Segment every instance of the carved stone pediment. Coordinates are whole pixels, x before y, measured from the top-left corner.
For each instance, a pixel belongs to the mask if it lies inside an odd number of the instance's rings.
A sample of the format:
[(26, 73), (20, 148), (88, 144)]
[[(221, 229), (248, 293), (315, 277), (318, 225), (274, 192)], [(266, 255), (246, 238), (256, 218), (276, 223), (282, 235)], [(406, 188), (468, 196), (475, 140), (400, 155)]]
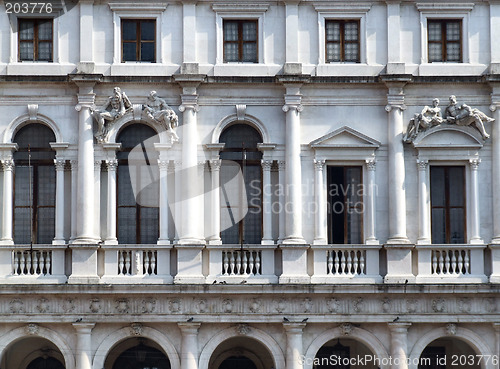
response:
[(311, 142), (310, 146), (315, 149), (328, 148), (366, 148), (375, 149), (380, 146), (380, 142), (377, 141), (347, 126), (344, 126), (321, 137)]
[(468, 126), (460, 126), (448, 124), (443, 124), (432, 128), (431, 128), (419, 134), (412, 143), (413, 147), (419, 149), (423, 149), (427, 148), (432, 149), (480, 149), (483, 145), (484, 140), (482, 138), (478, 130)]

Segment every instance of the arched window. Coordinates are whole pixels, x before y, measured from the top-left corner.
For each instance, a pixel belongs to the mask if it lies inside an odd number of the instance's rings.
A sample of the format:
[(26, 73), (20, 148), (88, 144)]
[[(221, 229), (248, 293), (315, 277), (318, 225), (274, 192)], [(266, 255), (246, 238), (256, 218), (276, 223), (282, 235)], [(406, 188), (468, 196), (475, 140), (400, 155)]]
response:
[(27, 367), (26, 369), (65, 369), (63, 364), (56, 359), (52, 357), (42, 358), (44, 357), (39, 357), (31, 362)]
[[(258, 131), (246, 124), (234, 124), (225, 129), (221, 134), (219, 140), (220, 143), (225, 143), (225, 148), (221, 151), (220, 158), (223, 160), (230, 160), (236, 162), (240, 167), (243, 174), (247, 200), (248, 212), (241, 221), (233, 223), (231, 227), (222, 231), (221, 236), (222, 242), (226, 244), (260, 244), (262, 239), (262, 171), (261, 164), (262, 154), (257, 148), (257, 144), (262, 142), (262, 138)], [(225, 194), (223, 189), (221, 196), (222, 207), (230, 208), (229, 211), (235, 213), (241, 211), (240, 207), (227, 203), (225, 198)], [(221, 184), (225, 183), (224, 178), (221, 178)], [(224, 171), (221, 171), (221, 177), (224, 176)], [(240, 217), (235, 216), (235, 218), (240, 219)]]
[(15, 134), (14, 142), (18, 144), (18, 150), (14, 154), (15, 169), (14, 186), (14, 243), (19, 244), (28, 244), (32, 242), (36, 244), (46, 244), (51, 243), (55, 235), (55, 208), (56, 186), (56, 173), (54, 164), (55, 154), (49, 143), (56, 141), (55, 136), (51, 129), (42, 124), (36, 123), (24, 126)]
[[(154, 168), (148, 164), (157, 163), (158, 157), (157, 153), (145, 144), (146, 139), (148, 146), (160, 140), (147, 140), (156, 135), (155, 129), (143, 124), (132, 124), (123, 129), (116, 140), (122, 144), (122, 149), (117, 154), (118, 163), (117, 178), (117, 231), (119, 244), (152, 244), (157, 242), (159, 235), (159, 211), (158, 205), (159, 191), (158, 182), (153, 180), (150, 171)], [(143, 160), (133, 161), (129, 160), (129, 154), (137, 145), (141, 145), (144, 155)], [(134, 189), (144, 188), (144, 190), (134, 195)], [(129, 174), (131, 168), (133, 175)]]

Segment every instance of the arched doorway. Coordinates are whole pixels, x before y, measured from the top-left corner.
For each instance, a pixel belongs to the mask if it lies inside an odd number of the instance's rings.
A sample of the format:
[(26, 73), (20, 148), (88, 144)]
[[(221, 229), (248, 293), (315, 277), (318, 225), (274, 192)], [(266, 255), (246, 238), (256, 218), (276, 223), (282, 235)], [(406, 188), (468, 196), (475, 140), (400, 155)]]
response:
[(106, 359), (104, 367), (106, 369), (170, 369), (170, 362), (167, 356), (160, 347), (160, 346), (151, 340), (143, 338), (131, 338), (118, 343), (111, 351)]
[(375, 357), (368, 347), (367, 347), (362, 343), (353, 339), (345, 338), (336, 338), (324, 344), (318, 351), (314, 359), (313, 366), (314, 369), (377, 369), (380, 365), (380, 363), (366, 361), (362, 362), (356, 359), (358, 358)]
[(66, 369), (64, 357), (61, 352), (55, 344), (44, 338), (40, 337), (27, 337), (18, 340), (12, 343), (7, 347), (3, 356), (0, 361), (0, 368), (19, 369)]
[(480, 369), (481, 367), (479, 360), (480, 356), (465, 342), (459, 339), (452, 337), (444, 337), (435, 340), (428, 345), (426, 347), (421, 354), (418, 369), (445, 369), (451, 367), (458, 367), (462, 369)]
[(254, 339), (247, 337), (234, 337), (223, 342), (219, 345), (210, 358), (209, 369), (264, 369), (275, 368), (276, 366), (272, 357), (268, 349), (260, 342)]

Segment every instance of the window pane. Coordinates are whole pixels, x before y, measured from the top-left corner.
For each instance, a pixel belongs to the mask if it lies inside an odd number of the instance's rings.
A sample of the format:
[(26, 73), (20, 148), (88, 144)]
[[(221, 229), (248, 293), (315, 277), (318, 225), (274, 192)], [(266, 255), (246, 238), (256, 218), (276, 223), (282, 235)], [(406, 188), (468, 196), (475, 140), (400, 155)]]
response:
[(50, 244), (55, 236), (55, 208), (52, 207), (48, 208), (38, 208), (37, 227), (37, 243), (42, 244)]
[[(29, 190), (29, 182), (30, 184), (29, 173), (30, 171), (28, 166), (24, 166), (16, 165), (15, 172), (15, 206), (30, 206), (31, 200)], [(31, 168), (31, 172), (33, 173), (33, 168)]]
[(345, 41), (357, 41), (358, 39), (358, 24), (355, 22), (346, 22), (344, 26), (345, 30), (344, 29), (345, 37)]
[(331, 21), (326, 23), (326, 40), (329, 41), (340, 41), (340, 23), (338, 22), (331, 22)]
[(445, 190), (445, 168), (441, 167), (430, 167), (431, 191), (431, 203), (433, 207), (438, 206), (445, 206), (446, 199)]
[(464, 167), (448, 167), (449, 183), (449, 198), (450, 206), (454, 207), (455, 206), (464, 206)]
[(441, 41), (442, 32), (441, 27), (441, 23), (433, 22), (428, 22), (428, 40), (431, 41)]
[(358, 48), (358, 44), (356, 43), (349, 43), (345, 45), (345, 61), (356, 61), (359, 59), (358, 56), (359, 55)]
[(29, 244), (31, 241), (30, 237), (31, 233), (30, 208), (15, 208), (14, 215), (14, 242), (17, 244)]
[(118, 173), (118, 205), (120, 206), (124, 205), (135, 206), (136, 202), (133, 192), (131, 182), (130, 183), (129, 167), (126, 165), (119, 165), (117, 169)]
[(20, 40), (33, 40), (34, 36), (34, 22), (29, 20), (19, 20), (19, 24)]
[(118, 224), (117, 228), (118, 238), (120, 244), (136, 244), (136, 207), (118, 207)]
[(156, 244), (158, 239), (159, 233), (159, 225), (158, 221), (159, 217), (159, 212), (158, 208), (141, 207), (141, 215), (140, 219), (141, 225), (141, 238), (140, 242), (144, 244)]
[(33, 42), (21, 42), (20, 45), (20, 59), (23, 60), (28, 61), (33, 60), (34, 56), (34, 49)]
[(451, 208), (450, 211), (450, 243), (465, 243), (464, 215), (464, 208)]
[(231, 22), (225, 21), (224, 24), (224, 41), (238, 41), (238, 23), (236, 22)]
[(128, 41), (133, 41), (137, 40), (137, 21), (125, 20), (123, 22), (122, 20), (123, 34), (123, 40)]
[(442, 45), (440, 44), (429, 44), (429, 60), (430, 62), (437, 61), (443, 61), (442, 58), (443, 58), (442, 51)]
[(461, 57), (460, 52), (460, 44), (456, 43), (447, 43), (446, 47), (447, 53), (447, 61), (460, 61)]
[(362, 209), (352, 207), (348, 207), (347, 210), (348, 211), (346, 219), (347, 221), (347, 244), (360, 244), (363, 242), (361, 238), (362, 232), (362, 215), (361, 213)]
[(243, 41), (256, 41), (257, 37), (257, 23), (255, 22), (245, 22), (242, 24), (243, 30)]
[(244, 220), (244, 243), (249, 244), (260, 244), (262, 238), (261, 231), (261, 216), (260, 212), (256, 212), (257, 209), (254, 208), (249, 210)]
[(149, 43), (141, 43), (141, 61), (150, 62), (154, 62), (155, 60), (155, 56), (154, 58), (155, 52), (155, 43), (147, 42)]
[(448, 22), (446, 25), (446, 37), (447, 41), (460, 41), (460, 37), (461, 23), (459, 22)]
[(248, 62), (256, 62), (257, 60), (257, 47), (255, 43), (245, 43), (243, 46), (243, 60), (241, 61)]
[(339, 61), (341, 60), (340, 55), (340, 44), (334, 43), (329, 43), (326, 45), (327, 49), (327, 61)]
[(56, 176), (55, 167), (52, 165), (41, 165), (37, 167), (38, 177), (38, 185), (36, 190), (37, 192), (38, 206), (55, 206), (56, 184)]
[(446, 228), (445, 213), (445, 209), (441, 208), (433, 208), (431, 213), (432, 221), (432, 243), (437, 244), (442, 244), (446, 243)]
[(155, 39), (155, 22), (153, 21), (142, 21), (141, 24), (141, 40), (146, 41), (154, 41)]
[(52, 20), (48, 21), (39, 21), (38, 24), (38, 39), (47, 41), (48, 40), (52, 41)]
[(136, 43), (123, 43), (123, 60), (126, 61), (136, 61)]
[(238, 244), (240, 243), (239, 238), (239, 223), (238, 223), (222, 231), (221, 232), (221, 239), (224, 245), (225, 244)]
[(237, 44), (229, 43), (225, 43), (224, 46), (224, 57), (226, 62), (234, 62), (238, 61), (238, 46)]
[(38, 45), (38, 60), (43, 61), (48, 61), (52, 60), (52, 42), (40, 42)]

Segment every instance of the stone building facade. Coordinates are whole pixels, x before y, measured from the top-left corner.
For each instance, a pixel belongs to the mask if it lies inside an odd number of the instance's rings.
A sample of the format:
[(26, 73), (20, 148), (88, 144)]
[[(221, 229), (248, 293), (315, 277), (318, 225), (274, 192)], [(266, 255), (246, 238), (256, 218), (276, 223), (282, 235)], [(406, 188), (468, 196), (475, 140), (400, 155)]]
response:
[(142, 368), (172, 369), (453, 368), (498, 368), (500, 349), (500, 105), (500, 4), (497, 0), (445, 1), (202, 0), (125, 2), (106, 0), (30, 4), (4, 0), (0, 14), (0, 220), (0, 369), (97, 369)]

